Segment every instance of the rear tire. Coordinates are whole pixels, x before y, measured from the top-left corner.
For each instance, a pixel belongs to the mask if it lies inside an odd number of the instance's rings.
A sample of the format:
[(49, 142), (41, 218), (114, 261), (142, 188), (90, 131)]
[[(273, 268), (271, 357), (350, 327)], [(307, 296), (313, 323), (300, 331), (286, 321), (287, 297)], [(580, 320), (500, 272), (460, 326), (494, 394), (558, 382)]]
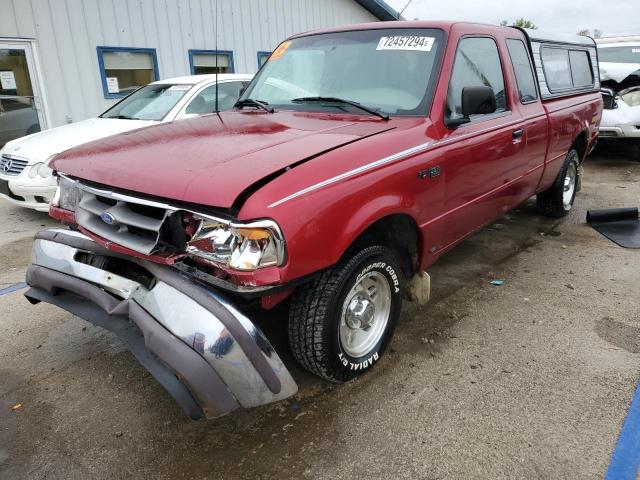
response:
[(564, 163), (557, 176), (553, 184), (546, 190), (537, 195), (537, 210), (544, 216), (552, 218), (559, 218), (567, 215), (572, 208), (579, 183), (579, 156), (576, 150), (571, 149), (568, 153)]
[(328, 380), (338, 383), (348, 381), (370, 369), (381, 357), (390, 341), (400, 314), (404, 281), (400, 263), (392, 250), (377, 244), (349, 254), (336, 265), (324, 271), (314, 280), (299, 287), (292, 299), (289, 316), (289, 340), (294, 357), (308, 371)]

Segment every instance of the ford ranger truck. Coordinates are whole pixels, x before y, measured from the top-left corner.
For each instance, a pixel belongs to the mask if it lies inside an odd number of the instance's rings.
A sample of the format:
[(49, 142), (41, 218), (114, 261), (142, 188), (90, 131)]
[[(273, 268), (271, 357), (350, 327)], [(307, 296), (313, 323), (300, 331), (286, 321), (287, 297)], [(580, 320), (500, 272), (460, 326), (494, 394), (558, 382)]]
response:
[(331, 382), (345, 382), (370, 370), (381, 360), (396, 327), (407, 285), (424, 301), (429, 283), (426, 268), (463, 239), (535, 195), (541, 215), (561, 218), (570, 211), (580, 185), (581, 163), (594, 144), (602, 112), (596, 48), (591, 38), (554, 36), (512, 28), (466, 23), (426, 22), (387, 22), (343, 27), (294, 35), (278, 46), (231, 111), (149, 127), (99, 140), (61, 153), (51, 162), (60, 183), (49, 214), (70, 227), (40, 231), (35, 238), (26, 296), (33, 303), (48, 302), (119, 335), (135, 355), (192, 418), (210, 418), (289, 397), (298, 390), (295, 380), (256, 323), (265, 311), (284, 301), (288, 307), (288, 337), (293, 356), (304, 368)]

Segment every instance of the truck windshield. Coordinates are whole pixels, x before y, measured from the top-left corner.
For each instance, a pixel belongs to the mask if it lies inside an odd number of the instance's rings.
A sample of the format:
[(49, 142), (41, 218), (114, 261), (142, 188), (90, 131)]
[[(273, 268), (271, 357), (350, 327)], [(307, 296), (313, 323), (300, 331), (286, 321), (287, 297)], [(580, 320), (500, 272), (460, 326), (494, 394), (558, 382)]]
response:
[(178, 102), (192, 86), (191, 85), (169, 84), (151, 84), (139, 89), (115, 105), (100, 116), (102, 118), (111, 118), (135, 120), (148, 120), (159, 121), (163, 119), (166, 115)]
[(598, 47), (598, 57), (600, 62), (625, 63), (636, 63), (640, 64), (640, 44), (632, 46), (616, 47)]
[(305, 36), (286, 41), (276, 49), (250, 85), (241, 100), (255, 100), (263, 102), (274, 108), (309, 111), (341, 111), (359, 114), (367, 111), (352, 102), (384, 115), (425, 115), (431, 100), (436, 67), (443, 47), (443, 33), (438, 29), (377, 29), (371, 30), (349, 31)]

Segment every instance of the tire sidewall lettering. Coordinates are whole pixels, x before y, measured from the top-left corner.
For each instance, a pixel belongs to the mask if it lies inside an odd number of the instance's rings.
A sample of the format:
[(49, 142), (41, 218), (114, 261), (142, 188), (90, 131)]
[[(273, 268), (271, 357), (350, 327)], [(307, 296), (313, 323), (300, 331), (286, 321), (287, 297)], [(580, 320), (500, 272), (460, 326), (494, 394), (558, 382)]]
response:
[(344, 353), (341, 352), (337, 355), (341, 363), (344, 367), (354, 371), (363, 370), (371, 367), (380, 357), (378, 352), (376, 351), (363, 360), (362, 361), (356, 362), (349, 360)]
[(395, 294), (400, 293), (400, 281), (398, 275), (395, 270), (393, 266), (383, 261), (375, 262), (370, 264), (361, 271), (356, 278), (356, 281), (360, 279), (365, 275), (373, 270), (377, 270), (382, 273), (386, 273), (391, 281), (391, 285)]

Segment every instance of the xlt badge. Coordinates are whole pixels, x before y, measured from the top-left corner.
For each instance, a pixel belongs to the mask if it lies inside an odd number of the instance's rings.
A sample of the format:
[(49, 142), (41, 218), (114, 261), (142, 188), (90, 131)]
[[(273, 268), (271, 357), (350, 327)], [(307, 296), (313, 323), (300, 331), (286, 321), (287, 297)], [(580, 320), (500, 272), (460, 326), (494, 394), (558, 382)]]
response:
[(431, 178), (436, 177), (440, 175), (441, 170), (439, 166), (435, 166), (424, 170), (419, 171), (418, 174), (418, 179), (423, 180), (427, 178)]

